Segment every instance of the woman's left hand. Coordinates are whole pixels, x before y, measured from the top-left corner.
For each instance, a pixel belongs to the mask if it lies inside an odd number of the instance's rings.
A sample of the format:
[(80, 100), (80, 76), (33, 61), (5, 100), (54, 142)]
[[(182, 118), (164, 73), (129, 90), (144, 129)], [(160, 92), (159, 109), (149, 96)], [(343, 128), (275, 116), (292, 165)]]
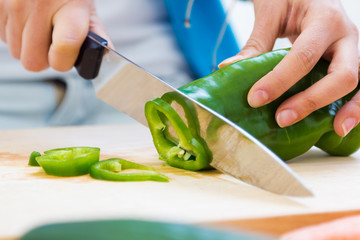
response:
[[(253, 107), (259, 107), (271, 102), (280, 96), (310, 71), (322, 56), (331, 62), (326, 76), (306, 90), (293, 96), (282, 103), (276, 111), (276, 121), (280, 127), (289, 126), (301, 120), (314, 111), (342, 97), (355, 89), (358, 83), (359, 62), (358, 43), (358, 31), (356, 27), (347, 16), (339, 0), (274, 0), (270, 1), (254, 0), (255, 14), (255, 23), (251, 36), (242, 50), (239, 54), (222, 62), (218, 67), (221, 67), (244, 58), (252, 57), (272, 50), (275, 40), (279, 37), (288, 37), (293, 45), (288, 55), (270, 72), (256, 83), (248, 93), (248, 102)], [(334, 124), (334, 129), (338, 135), (344, 136), (360, 122), (360, 91), (336, 113)]]

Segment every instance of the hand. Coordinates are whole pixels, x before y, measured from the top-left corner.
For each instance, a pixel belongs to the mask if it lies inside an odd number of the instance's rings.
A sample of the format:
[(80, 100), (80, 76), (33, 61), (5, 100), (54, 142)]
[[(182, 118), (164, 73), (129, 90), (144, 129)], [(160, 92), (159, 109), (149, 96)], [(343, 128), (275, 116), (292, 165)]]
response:
[(71, 69), (75, 62), (82, 44), (87, 35), (89, 29), (106, 38), (107, 36), (103, 27), (96, 13), (93, 0), (0, 0), (0, 38), (8, 45), (10, 53), (14, 58), (19, 59), (25, 68), (31, 71), (40, 71), (50, 67), (59, 71), (66, 71)]
[[(288, 37), (293, 44), (291, 50), (277, 66), (269, 73), (258, 81), (251, 89), (248, 94), (248, 102), (253, 107), (259, 107), (271, 102), (280, 96), (310, 71), (322, 56), (331, 61), (327, 75), (315, 84), (304, 91), (293, 96), (282, 103), (276, 111), (276, 120), (280, 127), (286, 127), (299, 121), (314, 111), (342, 97), (356, 88), (358, 81), (359, 56), (357, 47), (358, 41), (358, 30), (347, 16), (339, 0), (273, 0), (269, 1), (261, 0), (254, 0), (255, 14), (255, 23), (251, 36), (242, 50), (238, 55), (228, 59), (218, 66), (221, 67), (244, 58), (252, 57), (271, 50), (277, 37)], [(338, 135), (344, 136), (360, 122), (360, 92), (355, 97), (340, 109), (336, 115), (334, 122), (334, 129)]]

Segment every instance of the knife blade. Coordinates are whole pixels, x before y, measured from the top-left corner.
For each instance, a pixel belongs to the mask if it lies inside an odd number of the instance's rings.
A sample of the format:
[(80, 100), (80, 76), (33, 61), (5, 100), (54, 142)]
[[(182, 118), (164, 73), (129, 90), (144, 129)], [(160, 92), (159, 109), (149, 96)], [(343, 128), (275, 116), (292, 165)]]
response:
[[(126, 114), (147, 127), (144, 111), (145, 103), (153, 98), (160, 97), (167, 92), (176, 92), (191, 101), (194, 105), (200, 122), (201, 134), (213, 154), (211, 166), (224, 173), (228, 174), (249, 184), (277, 194), (293, 196), (312, 196), (312, 193), (290, 167), (258, 140), (236, 124), (204, 105), (191, 98), (164, 81), (155, 76), (107, 46), (107, 42), (96, 34), (89, 32), (75, 65), (78, 72), (83, 78), (92, 80), (96, 92), (96, 96), (119, 111)], [(221, 128), (217, 129), (216, 138), (207, 136), (207, 128), (213, 117), (222, 122)], [(176, 111), (181, 115), (183, 111)]]

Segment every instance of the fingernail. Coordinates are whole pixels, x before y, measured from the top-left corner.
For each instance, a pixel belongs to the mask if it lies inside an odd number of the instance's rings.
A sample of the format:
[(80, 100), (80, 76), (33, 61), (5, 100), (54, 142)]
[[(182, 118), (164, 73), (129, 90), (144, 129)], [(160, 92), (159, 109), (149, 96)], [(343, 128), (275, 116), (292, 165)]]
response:
[(343, 136), (345, 136), (354, 128), (356, 124), (356, 120), (353, 118), (347, 118), (347, 120), (346, 118), (342, 124), (342, 128), (344, 132), (345, 135)]
[(262, 90), (257, 90), (257, 91), (250, 95), (248, 99), (249, 105), (253, 107), (259, 107), (267, 103), (269, 99), (268, 93)]
[(298, 114), (294, 110), (288, 109), (281, 111), (277, 116), (276, 118), (277, 122), (280, 127), (285, 127), (290, 125), (295, 122), (298, 118)]
[(226, 59), (219, 64), (218, 67), (221, 68), (227, 65), (240, 60), (244, 58), (240, 55), (236, 55), (232, 57), (231, 57), (227, 59)]

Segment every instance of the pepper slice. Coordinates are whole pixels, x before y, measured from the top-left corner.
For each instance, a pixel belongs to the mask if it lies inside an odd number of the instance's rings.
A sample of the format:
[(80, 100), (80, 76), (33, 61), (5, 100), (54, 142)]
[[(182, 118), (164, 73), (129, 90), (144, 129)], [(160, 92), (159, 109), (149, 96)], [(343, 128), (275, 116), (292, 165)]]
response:
[(39, 152), (35, 151), (33, 151), (30, 156), (29, 159), (28, 165), (31, 166), (40, 166), (38, 162), (36, 161), (36, 157), (41, 156), (41, 154)]
[[(167, 182), (169, 181), (168, 177), (158, 172), (152, 167), (150, 167), (128, 161), (123, 159), (117, 158), (113, 158), (105, 160), (93, 164), (90, 169), (90, 176), (94, 178), (99, 179), (113, 181), (147, 181), (147, 180), (163, 182)], [(144, 170), (146, 171), (134, 172), (120, 172), (127, 169), (131, 169)]]
[(61, 148), (49, 150), (44, 152), (44, 155), (36, 157), (35, 159), (44, 170), (47, 174), (51, 175), (60, 176), (76, 176), (83, 175), (89, 173), (90, 166), (95, 163), (99, 161), (100, 149), (92, 147), (70, 147), (68, 148)]
[[(145, 115), (153, 138), (154, 144), (160, 156), (160, 159), (165, 161), (171, 166), (193, 171), (209, 168), (209, 164), (211, 160), (208, 150), (204, 141), (200, 139), (198, 132), (195, 128), (198, 126), (191, 117), (192, 115), (188, 112), (189, 108), (184, 108), (189, 125), (188, 128), (176, 111), (172, 108), (170, 104), (163, 99), (156, 98), (151, 101), (147, 102), (145, 106)], [(171, 136), (168, 129), (171, 125), (178, 137)], [(170, 101), (174, 100), (176, 98), (172, 98), (167, 100)], [(180, 103), (183, 107), (186, 105)]]

